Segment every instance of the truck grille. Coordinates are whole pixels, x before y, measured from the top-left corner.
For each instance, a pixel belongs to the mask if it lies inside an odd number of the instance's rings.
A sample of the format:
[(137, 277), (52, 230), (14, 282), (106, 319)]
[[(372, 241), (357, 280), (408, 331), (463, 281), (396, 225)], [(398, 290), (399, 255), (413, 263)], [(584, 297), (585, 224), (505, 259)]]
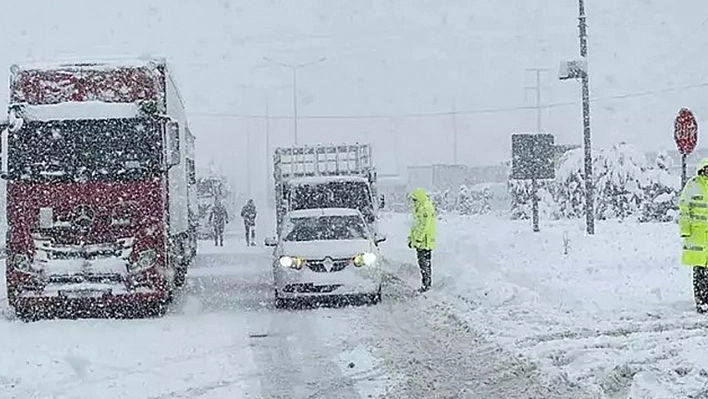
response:
[(90, 283), (117, 284), (124, 283), (124, 279), (122, 275), (118, 274), (95, 274), (86, 273), (82, 274), (62, 275), (52, 275), (48, 277), (48, 282), (55, 284), (63, 284)]
[(351, 260), (349, 259), (333, 259), (328, 257), (324, 259), (314, 260), (307, 260), (306, 264), (309, 268), (311, 270), (315, 272), (336, 272), (340, 271), (344, 269), (350, 264)]

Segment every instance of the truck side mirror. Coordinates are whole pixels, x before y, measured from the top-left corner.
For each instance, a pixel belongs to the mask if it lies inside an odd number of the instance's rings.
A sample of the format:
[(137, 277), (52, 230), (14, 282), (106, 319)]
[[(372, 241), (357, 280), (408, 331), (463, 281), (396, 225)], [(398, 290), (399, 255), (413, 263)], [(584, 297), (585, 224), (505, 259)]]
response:
[(0, 178), (4, 179), (7, 178), (8, 170), (8, 149), (9, 135), (8, 124), (2, 123), (0, 126)]
[(168, 121), (166, 128), (166, 163), (168, 168), (180, 164), (180, 154), (179, 147), (180, 149), (179, 136), (179, 126), (178, 122), (174, 121)]

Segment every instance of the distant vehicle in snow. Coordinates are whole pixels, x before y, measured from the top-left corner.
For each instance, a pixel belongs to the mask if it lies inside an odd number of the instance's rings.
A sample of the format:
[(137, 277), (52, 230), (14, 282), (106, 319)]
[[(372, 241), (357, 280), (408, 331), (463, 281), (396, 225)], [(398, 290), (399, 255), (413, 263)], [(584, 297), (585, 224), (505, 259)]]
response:
[(376, 184), (377, 177), (372, 157), (371, 146), (367, 144), (343, 144), (277, 148), (274, 155), (275, 202), (276, 206), (277, 226), (281, 224), (284, 216), (287, 212), (296, 210), (326, 208), (348, 208), (360, 211), (373, 233), (378, 232), (378, 212), (381, 206)]
[(189, 130), (184, 105), (164, 59), (138, 59), (22, 65), (11, 66), (10, 83), (9, 123), (3, 131), (2, 144), (3, 176), (7, 181), (7, 214), (8, 226), (6, 278), (8, 301), (21, 317), (31, 317), (47, 312), (61, 312), (99, 306), (125, 313), (158, 313), (164, 310), (176, 287), (182, 285), (196, 254), (196, 198), (194, 160), (194, 137)]
[(279, 237), (266, 239), (266, 245), (274, 247), (273, 256), (273, 268), (275, 284), (275, 299), (276, 307), (281, 307), (295, 301), (331, 299), (349, 302), (363, 301), (375, 303), (380, 302), (382, 281), (381, 258), (377, 245), (386, 238), (374, 236), (359, 210), (347, 208), (328, 208), (291, 211), (284, 216)]

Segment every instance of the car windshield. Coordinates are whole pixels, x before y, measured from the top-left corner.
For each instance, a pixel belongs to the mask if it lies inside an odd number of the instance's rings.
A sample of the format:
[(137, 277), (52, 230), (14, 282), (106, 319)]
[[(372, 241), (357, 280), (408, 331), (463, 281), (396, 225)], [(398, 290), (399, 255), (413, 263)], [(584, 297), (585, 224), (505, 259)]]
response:
[(160, 169), (161, 147), (160, 130), (156, 122), (142, 119), (108, 119), (106, 120), (69, 120), (46, 122), (27, 122), (20, 130), (9, 135), (8, 172), (12, 179), (35, 181), (62, 180), (128, 180), (143, 179)]
[(298, 242), (303, 241), (328, 240), (346, 240), (367, 239), (367, 231), (363, 221), (359, 216), (350, 215), (352, 216), (324, 216), (293, 218), (289, 219), (285, 229), (284, 241), (294, 241)]
[(373, 207), (372, 198), (367, 183), (358, 181), (334, 181), (325, 183), (317, 184), (299, 185), (293, 188), (291, 202), (291, 210), (297, 210), (323, 208), (347, 208), (359, 210), (369, 221), (373, 215)]

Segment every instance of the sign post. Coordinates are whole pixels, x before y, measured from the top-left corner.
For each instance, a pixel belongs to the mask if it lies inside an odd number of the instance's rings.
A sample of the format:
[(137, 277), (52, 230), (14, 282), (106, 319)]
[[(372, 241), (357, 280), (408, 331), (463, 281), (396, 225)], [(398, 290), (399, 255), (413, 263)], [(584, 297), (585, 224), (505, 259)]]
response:
[(555, 178), (554, 146), (554, 137), (552, 134), (532, 133), (517, 133), (512, 135), (512, 174), (511, 178), (517, 180), (531, 180), (532, 186), (532, 208), (533, 232), (539, 232), (538, 198), (537, 192), (538, 188), (537, 179), (551, 179)]
[(680, 109), (674, 123), (674, 139), (678, 150), (682, 156), (682, 167), (681, 184), (682, 190), (685, 185), (687, 180), (686, 165), (686, 157), (693, 152), (697, 144), (698, 134), (697, 136), (698, 130), (697, 120), (689, 108), (684, 107)]

